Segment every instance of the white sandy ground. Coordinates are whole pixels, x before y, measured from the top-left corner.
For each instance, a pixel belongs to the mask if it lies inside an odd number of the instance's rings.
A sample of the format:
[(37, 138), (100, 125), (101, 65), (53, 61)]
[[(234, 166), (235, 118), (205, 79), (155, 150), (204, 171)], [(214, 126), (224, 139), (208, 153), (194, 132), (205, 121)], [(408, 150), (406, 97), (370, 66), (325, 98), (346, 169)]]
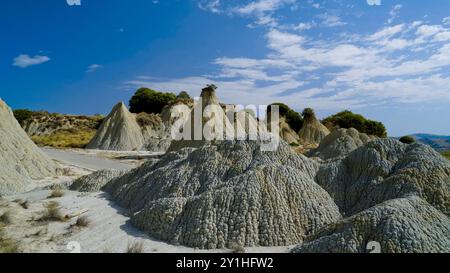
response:
[[(69, 183), (77, 177), (89, 173), (83, 164), (82, 168), (77, 168), (77, 162), (59, 161), (64, 162), (66, 167), (70, 168), (70, 176), (64, 176), (43, 180), (36, 183), (39, 187), (27, 193), (6, 197), (0, 201), (0, 216), (6, 211), (11, 211), (12, 221), (6, 228), (7, 235), (20, 243), (21, 251), (26, 252), (48, 252), (52, 253), (71, 252), (67, 247), (70, 241), (80, 245), (82, 253), (99, 253), (106, 252), (121, 253), (126, 252), (128, 245), (138, 242), (143, 244), (143, 250), (147, 253), (181, 253), (204, 252), (232, 252), (227, 249), (203, 250), (171, 245), (151, 238), (131, 225), (125, 211), (109, 200), (106, 193), (82, 193), (70, 191), (66, 191), (63, 197), (49, 199), (50, 191), (42, 188), (57, 183)], [(38, 220), (45, 209), (44, 205), (51, 201), (57, 201), (60, 205), (60, 209), (63, 214), (67, 215), (87, 209), (83, 215), (89, 218), (90, 224), (83, 228), (74, 226), (77, 216), (65, 222), (44, 222)], [(246, 248), (247, 253), (261, 253), (288, 252), (292, 247), (256, 247)], [(29, 204), (28, 210), (19, 205), (18, 200), (27, 200)], [(89, 156), (96, 158), (96, 153), (91, 151)], [(58, 155), (65, 154), (61, 150)], [(98, 160), (105, 160), (101, 156)], [(73, 151), (67, 152), (72, 155)]]

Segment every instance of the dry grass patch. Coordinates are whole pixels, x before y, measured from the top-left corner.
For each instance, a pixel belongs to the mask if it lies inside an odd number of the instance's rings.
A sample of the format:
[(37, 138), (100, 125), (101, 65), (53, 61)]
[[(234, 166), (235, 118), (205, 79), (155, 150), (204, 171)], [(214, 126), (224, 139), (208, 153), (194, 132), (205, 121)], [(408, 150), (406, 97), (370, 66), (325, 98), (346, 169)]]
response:
[(242, 244), (233, 242), (229, 244), (229, 249), (231, 249), (233, 253), (245, 253), (246, 251), (243, 245)]
[(44, 205), (45, 209), (42, 216), (39, 220), (42, 221), (59, 221), (63, 222), (66, 221), (66, 220), (63, 214), (60, 210), (60, 206), (58, 202), (52, 201)]
[(20, 252), (20, 246), (18, 242), (7, 236), (4, 230), (4, 227), (1, 223), (0, 225), (0, 253), (16, 253)]
[(143, 253), (144, 249), (144, 245), (142, 241), (135, 241), (133, 242), (128, 244), (127, 248), (126, 253), (135, 254), (139, 253)]
[(94, 130), (60, 130), (50, 135), (42, 136), (31, 136), (32, 140), (38, 145), (43, 146), (49, 146), (59, 148), (85, 148), (86, 146), (91, 140), (94, 136), (96, 131)]
[(86, 216), (80, 216), (79, 218), (78, 216), (77, 222), (76, 220), (75, 226), (80, 227), (88, 227), (91, 223), (90, 219)]
[(53, 189), (52, 190), (48, 198), (58, 198), (63, 197), (65, 193), (64, 194), (64, 190), (58, 187), (57, 187)]

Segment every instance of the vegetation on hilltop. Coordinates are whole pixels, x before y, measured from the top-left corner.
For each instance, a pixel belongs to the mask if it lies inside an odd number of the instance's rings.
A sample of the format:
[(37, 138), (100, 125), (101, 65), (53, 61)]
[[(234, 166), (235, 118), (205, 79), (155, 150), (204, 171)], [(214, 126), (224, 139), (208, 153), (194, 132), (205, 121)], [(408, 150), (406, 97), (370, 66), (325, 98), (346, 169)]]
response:
[(185, 91), (181, 91), (177, 96), (177, 99), (182, 100), (190, 100), (191, 98), (189, 94)]
[(357, 129), (359, 132), (384, 138), (387, 137), (387, 131), (385, 126), (380, 122), (367, 119), (361, 115), (352, 112), (347, 110), (348, 111), (343, 111), (329, 117), (325, 118), (322, 122), (331, 131), (337, 128), (347, 128), (345, 129), (353, 128)]
[(412, 144), (416, 142), (416, 140), (411, 136), (404, 136), (400, 138), (399, 141), (406, 144)]
[(303, 124), (303, 119), (300, 113), (297, 112), (293, 110), (288, 106), (286, 104), (280, 103), (274, 103), (270, 105), (269, 105), (267, 109), (268, 114), (271, 110), (271, 106), (275, 105), (279, 107), (279, 111), (280, 117), (285, 117), (287, 122), (292, 129), (296, 132), (297, 132), (302, 128)]
[(26, 120), (30, 119), (33, 115), (33, 111), (26, 109), (16, 109), (18, 110), (14, 110), (13, 113), (17, 121), (22, 125), (23, 125)]
[(176, 100), (177, 96), (172, 93), (168, 93), (160, 92), (147, 88), (139, 88), (136, 92), (132, 97), (129, 102), (130, 108), (130, 112), (135, 113), (140, 113), (145, 112), (150, 114), (152, 113), (157, 114), (161, 113), (162, 109), (172, 101)]
[(302, 113), (302, 116), (304, 120), (315, 119), (316, 117), (314, 110), (311, 108), (305, 108)]

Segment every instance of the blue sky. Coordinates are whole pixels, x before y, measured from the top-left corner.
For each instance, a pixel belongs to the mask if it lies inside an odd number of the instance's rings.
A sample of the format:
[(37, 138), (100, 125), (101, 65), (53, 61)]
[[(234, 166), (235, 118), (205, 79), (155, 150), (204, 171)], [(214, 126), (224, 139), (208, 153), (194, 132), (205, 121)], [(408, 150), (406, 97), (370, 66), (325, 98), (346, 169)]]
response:
[(241, 104), (266, 104), (277, 101), (285, 102), (298, 111), (312, 106), (321, 118), (341, 110), (349, 109), (385, 123), (390, 134), (394, 136), (418, 132), (450, 135), (450, 0), (423, 1), (419, 0), (353, 0), (158, 0), (81, 0), (81, 5), (69, 5), (66, 0), (9, 0), (1, 2), (0, 15), (0, 96), (12, 107), (76, 114), (107, 113), (118, 100), (127, 101), (138, 87), (145, 86), (158, 90), (176, 92), (186, 90), (196, 97), (205, 84), (214, 83), (219, 86), (218, 95), (223, 102)]

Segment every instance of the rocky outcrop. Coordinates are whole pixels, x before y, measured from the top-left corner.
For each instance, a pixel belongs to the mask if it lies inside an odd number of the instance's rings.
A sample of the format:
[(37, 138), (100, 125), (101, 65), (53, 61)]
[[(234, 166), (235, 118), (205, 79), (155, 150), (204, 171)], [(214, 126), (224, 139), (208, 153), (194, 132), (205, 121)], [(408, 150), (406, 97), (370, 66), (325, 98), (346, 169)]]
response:
[(300, 140), (300, 139), (298, 135), (290, 126), (286, 121), (284, 117), (280, 117), (279, 128), (280, 137), (285, 141), (290, 144), (298, 144)]
[(69, 189), (74, 191), (85, 192), (97, 192), (101, 190), (103, 186), (104, 186), (109, 182), (118, 177), (124, 175), (127, 171), (117, 170), (100, 170), (88, 175), (81, 177), (77, 179), (70, 185)]
[(145, 143), (143, 147), (143, 150), (154, 152), (165, 152), (169, 147), (171, 142), (170, 129), (170, 125), (166, 124), (162, 119), (160, 115), (144, 113), (141, 113), (137, 115), (136, 119), (141, 128)]
[(183, 124), (179, 128), (175, 137), (175, 140), (172, 141), (168, 151), (175, 151), (185, 147), (200, 147), (211, 141), (228, 139), (227, 136), (245, 136), (245, 130), (239, 126), (236, 132), (236, 128), (232, 125), (220, 104), (213, 86), (208, 86), (202, 90), (199, 103), (196, 103)]
[[(383, 253), (450, 253), (450, 218), (420, 198), (415, 196), (410, 197), (388, 201), (331, 225), (315, 235), (302, 245), (292, 250), (296, 253), (361, 253), (374, 251), (379, 251)], [(381, 247), (377, 249), (371, 248), (371, 244), (376, 248)]]
[(21, 127), (15, 118), (10, 108), (0, 98), (0, 195), (25, 191), (34, 179), (40, 179), (55, 175), (56, 171), (56, 166), (53, 161), (36, 146)]
[(189, 116), (190, 112), (194, 106), (194, 100), (190, 99), (178, 99), (168, 105), (164, 107), (161, 113), (161, 118), (166, 128), (171, 128), (177, 120), (182, 119), (185, 117)]
[(131, 222), (154, 237), (171, 243), (203, 248), (221, 248), (234, 244), (246, 246), (274, 246), (301, 243), (303, 239), (323, 227), (340, 219), (338, 208), (328, 194), (313, 181), (318, 168), (317, 163), (293, 152), (284, 141), (275, 152), (261, 152), (260, 141), (221, 141), (214, 144), (206, 143), (198, 149), (186, 148), (166, 154), (157, 164), (146, 164), (107, 184), (104, 189), (122, 206), (133, 212)]
[(335, 130), (323, 139), (318, 148), (310, 151), (308, 156), (313, 157), (317, 157), (326, 160), (336, 158), (340, 158), (345, 156), (354, 150), (371, 141), (376, 138), (367, 135), (363, 133), (359, 133), (356, 129), (350, 128), (352, 129), (339, 129)]
[(315, 145), (319, 145), (326, 136), (330, 134), (330, 131), (322, 124), (320, 122), (315, 116), (316, 115), (312, 115), (309, 117), (304, 119), (304, 122), (302, 127), (298, 134), (301, 143), (304, 144)]
[(345, 158), (324, 164), (317, 173), (316, 180), (331, 195), (343, 214), (350, 215), (362, 211), (387, 200), (405, 197), (412, 194), (420, 197), (446, 215), (450, 215), (450, 162), (428, 146), (417, 144), (407, 145), (393, 139), (380, 139), (371, 142), (359, 148), (351, 153)]
[(115, 106), (109, 115), (105, 119), (98, 130), (95, 136), (87, 146), (88, 149), (112, 150), (119, 151), (133, 151), (140, 150), (144, 147), (145, 141), (144, 137), (134, 115), (130, 113), (124, 103), (122, 102)]

